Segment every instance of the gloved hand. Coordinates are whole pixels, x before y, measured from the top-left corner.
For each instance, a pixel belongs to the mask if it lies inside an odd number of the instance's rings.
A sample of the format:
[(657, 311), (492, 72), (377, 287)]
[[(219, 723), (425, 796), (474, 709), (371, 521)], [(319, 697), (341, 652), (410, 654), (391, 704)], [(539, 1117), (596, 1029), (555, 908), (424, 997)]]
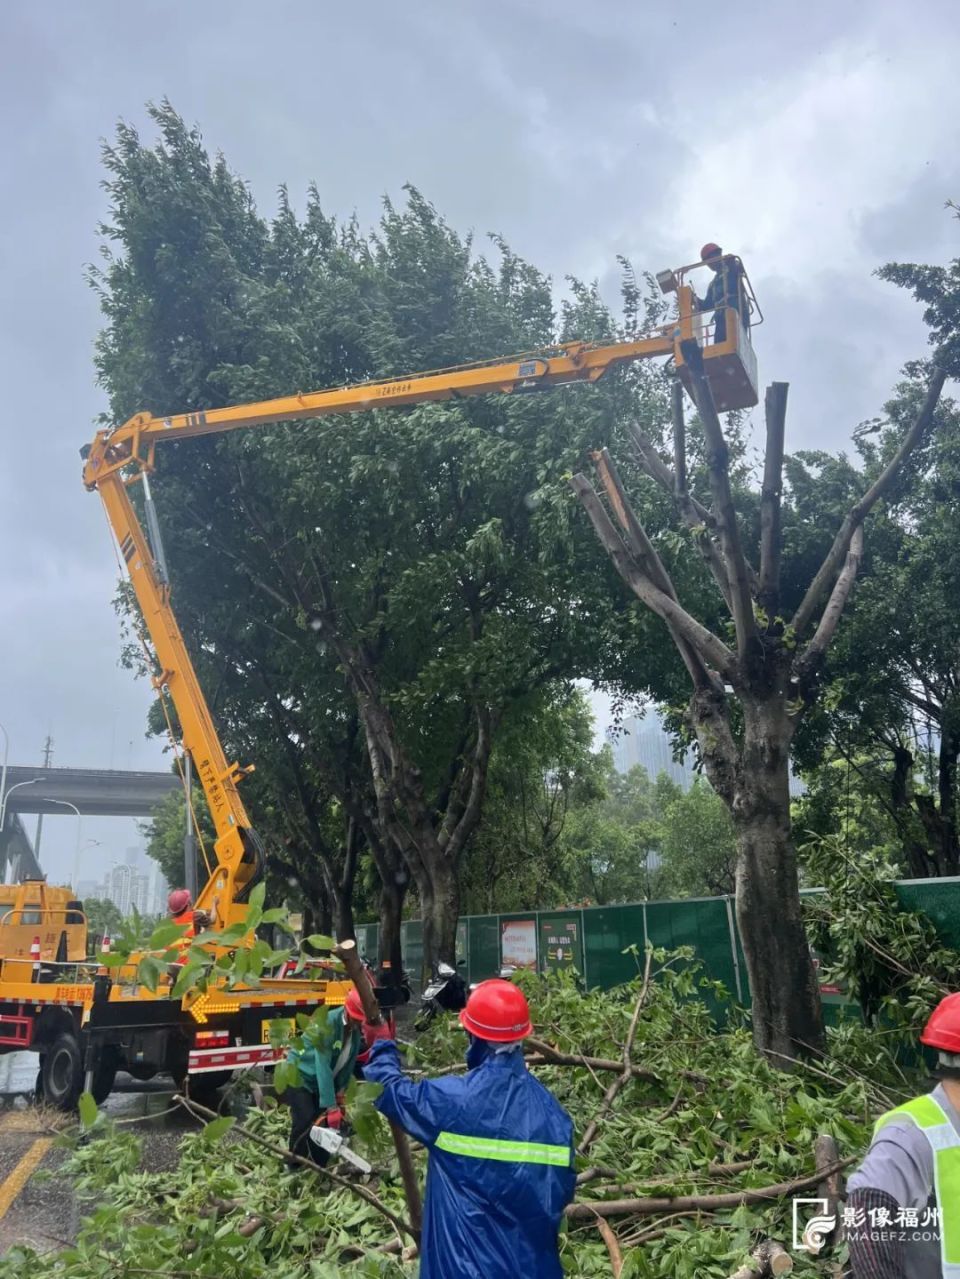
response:
[(343, 1122), (343, 1110), (338, 1106), (327, 1109), (325, 1118), (327, 1127), (335, 1130), (339, 1130)]
[(390, 1021), (386, 1020), (375, 1026), (365, 1020), (362, 1030), (364, 1041), (369, 1049), (377, 1040), (391, 1040), (395, 1038), (395, 1031)]

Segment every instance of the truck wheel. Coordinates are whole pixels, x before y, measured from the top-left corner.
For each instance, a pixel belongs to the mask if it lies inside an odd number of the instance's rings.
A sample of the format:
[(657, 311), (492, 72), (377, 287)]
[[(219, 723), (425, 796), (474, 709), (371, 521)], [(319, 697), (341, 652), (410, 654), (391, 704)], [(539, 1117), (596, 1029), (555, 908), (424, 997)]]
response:
[(100, 1105), (106, 1100), (113, 1088), (118, 1068), (118, 1055), (116, 1049), (112, 1047), (105, 1047), (101, 1052), (93, 1074), (91, 1091), (95, 1101)]
[(77, 1039), (72, 1033), (66, 1032), (57, 1036), (42, 1058), (41, 1079), (43, 1101), (59, 1110), (70, 1111), (75, 1107), (83, 1087), (83, 1063)]
[(222, 1071), (208, 1072), (190, 1077), (187, 1084), (190, 1099), (210, 1109), (216, 1109), (220, 1099), (218, 1095), (220, 1089), (231, 1081), (234, 1072), (228, 1070)]

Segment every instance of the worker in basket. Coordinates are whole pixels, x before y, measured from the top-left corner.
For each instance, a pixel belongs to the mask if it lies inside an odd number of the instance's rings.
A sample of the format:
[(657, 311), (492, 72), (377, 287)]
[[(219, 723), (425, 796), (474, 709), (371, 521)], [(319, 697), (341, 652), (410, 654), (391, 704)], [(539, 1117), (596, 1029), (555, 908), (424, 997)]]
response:
[(960, 992), (945, 997), (933, 1012), (919, 1040), (938, 1052), (937, 1088), (884, 1114), (876, 1123), (872, 1143), (860, 1167), (849, 1180), (844, 1218), (854, 1279), (960, 1279)]
[(709, 241), (701, 248), (701, 260), (715, 273), (703, 300), (697, 299), (698, 308), (703, 311), (713, 311), (714, 343), (722, 343), (727, 339), (726, 322), (726, 307), (736, 310), (745, 329), (750, 325), (750, 305), (745, 288), (743, 267), (739, 258), (734, 255), (724, 255), (720, 246)]
[(429, 1156), (419, 1279), (561, 1279), (558, 1236), (564, 1209), (575, 1193), (573, 1122), (553, 1096), (526, 1068), (521, 1044), (532, 1029), (527, 1002), (521, 990), (510, 982), (493, 978), (476, 986), (459, 1016), (468, 1035), (467, 1074), (414, 1083), (403, 1075), (397, 1048), (386, 1027), (373, 1029), (377, 1038), (363, 1076), (383, 1086), (375, 1107), (428, 1148)]
[(344, 1094), (361, 1056), (368, 1051), (376, 1035), (376, 1028), (365, 1024), (363, 1008), (358, 992), (353, 987), (342, 1007), (333, 1009), (328, 1015), (325, 1035), (319, 1045), (307, 1044), (301, 1049), (291, 1049), (287, 1057), (297, 1065), (300, 1081), (299, 1086), (286, 1088), (280, 1099), (289, 1106), (291, 1114), (289, 1148), (291, 1152), (324, 1165), (329, 1155), (309, 1140), (310, 1129), (318, 1123), (339, 1131), (345, 1126)]

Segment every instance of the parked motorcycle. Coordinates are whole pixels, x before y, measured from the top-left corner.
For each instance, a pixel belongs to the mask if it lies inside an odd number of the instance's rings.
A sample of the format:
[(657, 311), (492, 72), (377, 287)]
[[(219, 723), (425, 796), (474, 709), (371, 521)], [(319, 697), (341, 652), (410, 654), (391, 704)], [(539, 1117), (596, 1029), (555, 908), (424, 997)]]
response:
[[(414, 1022), (414, 1029), (418, 1032), (425, 1030), (439, 1013), (459, 1011), (465, 1007), (467, 998), (467, 987), (463, 976), (454, 968), (443, 961), (436, 965), (432, 978), (422, 993), (420, 1012)], [(465, 962), (459, 961), (458, 968)]]

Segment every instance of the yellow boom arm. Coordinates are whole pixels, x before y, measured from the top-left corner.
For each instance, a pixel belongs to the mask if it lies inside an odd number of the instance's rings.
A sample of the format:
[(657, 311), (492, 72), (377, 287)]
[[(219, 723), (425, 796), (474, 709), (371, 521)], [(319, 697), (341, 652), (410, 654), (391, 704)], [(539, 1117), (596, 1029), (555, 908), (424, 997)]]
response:
[[(505, 359), (233, 406), (162, 417), (140, 412), (121, 426), (98, 431), (92, 444), (81, 450), (85, 487), (99, 491), (125, 563), (161, 668), (154, 685), (169, 692), (180, 720), (183, 744), (193, 760), (216, 828), (216, 865), (196, 904), (216, 913), (216, 926), (227, 926), (242, 914), (242, 900), (262, 873), (263, 852), (237, 790), (237, 782), (249, 769), (227, 762), (172, 609), (165, 569), (157, 542), (151, 547), (126, 490), (130, 484), (143, 481), (150, 524), (149, 480), (159, 439), (184, 439), (240, 428), (471, 396), (542, 389), (578, 382), (594, 383), (611, 368), (638, 359), (673, 356), (683, 374), (680, 344), (694, 333), (696, 302), (691, 288), (678, 288), (679, 319), (640, 340), (607, 344), (570, 343)], [(704, 350), (704, 356), (728, 354), (740, 332), (735, 311), (728, 311), (730, 337), (721, 349)]]
[(135, 461), (152, 470), (154, 446), (159, 438), (183, 439), (259, 425), (307, 419), (479, 395), (541, 389), (581, 381), (594, 382), (615, 365), (643, 358), (674, 354), (673, 324), (667, 331), (640, 341), (602, 345), (571, 343), (543, 353), (516, 356), (504, 361), (460, 366), (446, 370), (289, 396), (248, 404), (161, 417), (141, 412), (119, 427), (99, 432), (86, 456), (83, 477), (87, 489), (99, 488), (105, 475)]

